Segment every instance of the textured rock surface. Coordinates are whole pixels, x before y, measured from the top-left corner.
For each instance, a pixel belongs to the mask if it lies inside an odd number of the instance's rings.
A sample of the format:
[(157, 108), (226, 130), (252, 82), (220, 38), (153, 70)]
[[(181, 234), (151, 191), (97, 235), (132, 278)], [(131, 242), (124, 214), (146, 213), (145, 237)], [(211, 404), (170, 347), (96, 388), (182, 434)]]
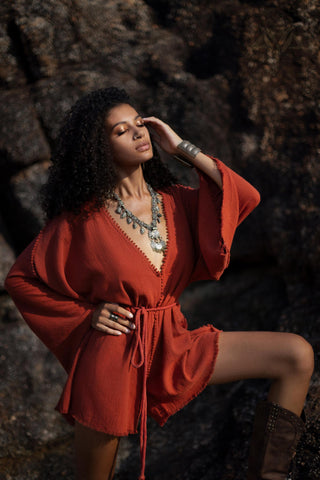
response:
[[(0, 131), (0, 233), (0, 317), (0, 371), (2, 380), (0, 390), (0, 479), (11, 480), (73, 478), (72, 430), (54, 411), (65, 376), (58, 364), (24, 324), (3, 288), (3, 279), (15, 253), (19, 253), (41, 227), (43, 221), (36, 195), (45, 180), (47, 165), (63, 113), (85, 92), (108, 85), (124, 86), (132, 95), (143, 113), (156, 115), (173, 125), (180, 134), (219, 157), (255, 184), (262, 194), (261, 205), (239, 229), (234, 245), (231, 265), (219, 283), (205, 283), (191, 286), (181, 300), (192, 328), (210, 322), (225, 330), (267, 330), (293, 331), (306, 337), (314, 346), (317, 364), (307, 402), (308, 424), (297, 453), (294, 471), (296, 480), (317, 480), (320, 476), (320, 380), (319, 376), (320, 326), (319, 266), (320, 248), (319, 87), (320, 83), (319, 6), (316, 0), (217, 1), (119, 0), (49, 0), (45, 2), (24, 0), (4, 0), (0, 6), (0, 101), (1, 124)], [(266, 394), (268, 383), (264, 381), (248, 381), (208, 389), (175, 416), (161, 429), (151, 420), (149, 424), (147, 471), (151, 479), (243, 480), (255, 402)], [(122, 438), (116, 477), (121, 480), (135, 479), (139, 468), (138, 437)], [(173, 165), (183, 182), (194, 183), (194, 175), (182, 167)]]
[(49, 158), (50, 152), (45, 136), (37, 118), (35, 109), (32, 101), (29, 97), (26, 92), (16, 91), (12, 92), (10, 91), (1, 94), (0, 100), (1, 130), (1, 144), (0, 144), (2, 168), (9, 168), (16, 164), (19, 166), (27, 165), (37, 161)]
[(9, 268), (15, 260), (15, 255), (13, 250), (10, 244), (10, 240), (11, 240), (8, 236), (7, 230), (4, 226), (1, 216), (0, 217), (0, 249), (1, 253), (0, 262), (0, 287), (3, 291), (4, 285), (4, 281)]

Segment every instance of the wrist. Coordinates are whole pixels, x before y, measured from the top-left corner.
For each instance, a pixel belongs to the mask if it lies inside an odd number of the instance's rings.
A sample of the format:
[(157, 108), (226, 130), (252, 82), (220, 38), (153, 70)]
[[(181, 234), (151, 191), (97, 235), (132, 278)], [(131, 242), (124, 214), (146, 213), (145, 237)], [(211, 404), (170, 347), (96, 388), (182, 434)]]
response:
[(199, 152), (201, 152), (201, 149), (192, 144), (188, 141), (187, 140), (183, 140), (177, 145), (176, 150), (174, 157), (182, 163), (192, 168), (193, 166), (193, 161)]

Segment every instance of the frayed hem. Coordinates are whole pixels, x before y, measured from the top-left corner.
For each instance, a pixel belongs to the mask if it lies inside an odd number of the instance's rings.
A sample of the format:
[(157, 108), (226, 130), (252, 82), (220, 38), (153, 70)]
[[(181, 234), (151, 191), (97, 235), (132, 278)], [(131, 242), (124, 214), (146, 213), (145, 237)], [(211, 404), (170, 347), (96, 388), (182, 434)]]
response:
[(99, 423), (91, 420), (85, 419), (79, 415), (75, 414), (71, 412), (63, 412), (55, 408), (66, 420), (70, 424), (74, 426), (76, 421), (80, 424), (93, 430), (105, 433), (112, 436), (118, 437), (122, 437), (127, 436), (131, 434), (138, 434), (138, 428), (134, 429), (130, 429), (123, 431), (119, 431), (107, 428)]
[(212, 327), (214, 333), (216, 333), (214, 341), (214, 355), (212, 359), (211, 364), (209, 371), (205, 378), (197, 390), (188, 396), (188, 398), (181, 402), (173, 403), (171, 409), (166, 409), (160, 405), (154, 408), (153, 412), (149, 414), (161, 427), (165, 425), (169, 418), (183, 408), (194, 399), (201, 394), (203, 390), (207, 387), (212, 376), (214, 372), (216, 361), (219, 351), (219, 346), (220, 334), (223, 330), (218, 330), (211, 325), (207, 325)]

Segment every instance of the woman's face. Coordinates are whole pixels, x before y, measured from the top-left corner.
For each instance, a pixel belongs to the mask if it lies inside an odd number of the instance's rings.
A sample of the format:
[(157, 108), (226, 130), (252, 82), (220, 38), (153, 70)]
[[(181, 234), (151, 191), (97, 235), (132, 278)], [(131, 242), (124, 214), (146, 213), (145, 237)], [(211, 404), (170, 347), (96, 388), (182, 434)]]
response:
[(119, 167), (128, 167), (136, 166), (152, 158), (153, 152), (149, 133), (141, 116), (129, 104), (121, 104), (111, 109), (106, 118), (106, 123), (107, 133), (114, 161)]

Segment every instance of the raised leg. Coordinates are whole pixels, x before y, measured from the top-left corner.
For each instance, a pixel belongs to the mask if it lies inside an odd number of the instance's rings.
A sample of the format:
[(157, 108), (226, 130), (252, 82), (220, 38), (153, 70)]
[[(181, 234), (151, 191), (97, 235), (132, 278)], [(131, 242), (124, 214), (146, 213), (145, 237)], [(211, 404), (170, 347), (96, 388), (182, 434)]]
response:
[(75, 423), (75, 442), (76, 464), (76, 480), (112, 480), (114, 473), (116, 462), (116, 458), (118, 450), (120, 438), (108, 435), (104, 433), (93, 430), (77, 422)]
[(220, 338), (219, 352), (214, 371), (208, 384), (216, 384), (251, 378), (269, 378), (272, 382), (268, 397), (269, 401), (276, 403), (300, 416), (305, 400), (314, 366), (314, 356), (312, 348), (308, 342), (298, 335), (280, 332), (221, 332)]
[(314, 355), (310, 344), (301, 337), (293, 334), (265, 332), (233, 332), (221, 334), (220, 343), (220, 349), (214, 372), (210, 380), (210, 384), (214, 384), (249, 378), (270, 378), (272, 382), (268, 397), (268, 401), (260, 403), (257, 408), (249, 456), (247, 480), (287, 480), (292, 458), (304, 427), (304, 421), (300, 417), (307, 393), (314, 365)]

